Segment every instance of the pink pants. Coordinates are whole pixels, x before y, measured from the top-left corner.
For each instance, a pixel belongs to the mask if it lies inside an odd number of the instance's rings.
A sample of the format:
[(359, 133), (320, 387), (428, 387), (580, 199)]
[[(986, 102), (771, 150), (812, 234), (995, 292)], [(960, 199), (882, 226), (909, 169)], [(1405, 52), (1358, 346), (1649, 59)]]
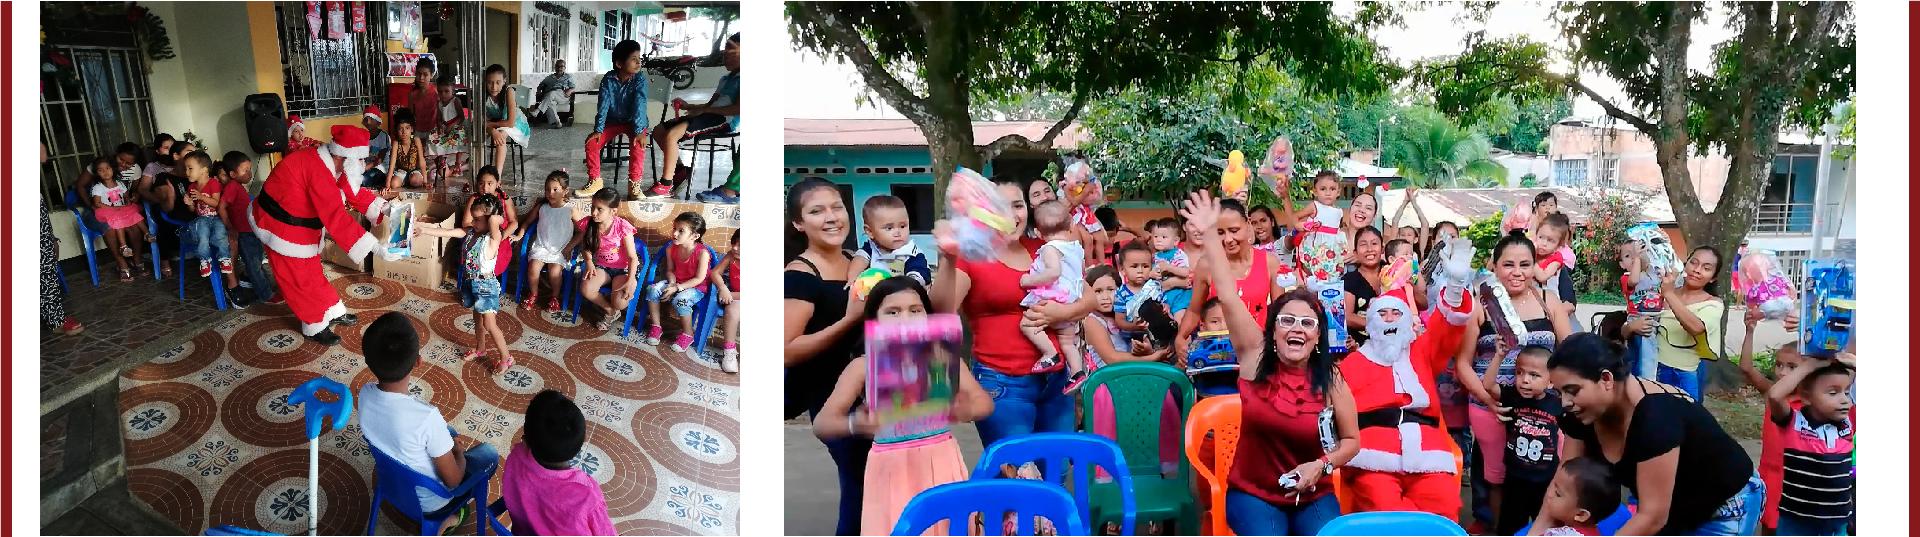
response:
[(1469, 405), (1469, 420), (1476, 447), (1483, 455), (1481, 460), (1485, 481), (1492, 485), (1500, 485), (1504, 483), (1505, 471), (1504, 467), (1507, 435), (1506, 426), (1492, 410), (1476, 405)]
[(630, 141), (628, 179), (637, 184), (643, 176), (646, 151), (647, 138), (637, 133), (634, 126), (608, 123), (605, 127), (598, 141), (589, 141), (585, 146), (588, 173), (590, 178), (599, 178), (601, 171), (601, 155), (603, 147), (618, 135), (627, 135)]

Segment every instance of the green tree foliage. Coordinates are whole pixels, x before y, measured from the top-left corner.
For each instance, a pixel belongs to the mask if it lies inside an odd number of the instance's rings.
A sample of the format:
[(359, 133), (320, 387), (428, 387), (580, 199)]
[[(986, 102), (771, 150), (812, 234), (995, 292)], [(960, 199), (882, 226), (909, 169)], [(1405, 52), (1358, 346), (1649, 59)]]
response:
[(1400, 173), (1418, 186), (1432, 188), (1468, 188), (1496, 186), (1505, 182), (1507, 169), (1489, 158), (1491, 146), (1486, 137), (1473, 129), (1464, 129), (1454, 124), (1453, 120), (1431, 108), (1415, 107), (1406, 110), (1394, 129), (1395, 135), (1388, 140), (1393, 162), (1400, 167)]
[(1515, 103), (1513, 97), (1501, 96), (1499, 106), (1510, 106), (1511, 113), (1505, 114), (1505, 121), (1485, 121), (1475, 126), (1488, 134), (1490, 143), (1496, 148), (1521, 153), (1546, 153), (1551, 126), (1572, 114), (1572, 100), (1567, 96), (1561, 95), (1556, 97)]
[[(1191, 85), (1196, 73), (1215, 64), (1246, 66), (1261, 58), (1291, 67), (1303, 87), (1314, 92), (1379, 92), (1396, 75), (1390, 63), (1378, 62), (1379, 48), (1365, 36), (1361, 23), (1392, 20), (1375, 9), (1362, 10), (1366, 18), (1344, 19), (1325, 3), (1091, 2), (788, 2), (790, 29), (799, 47), (854, 66), (872, 93), (920, 127), (928, 140), (940, 194), (955, 165), (975, 167), (1003, 151), (1045, 152), (1091, 100), (1133, 89), (1151, 94), (1179, 94)], [(1072, 96), (1068, 110), (1039, 141), (1016, 135), (992, 141), (973, 140), (973, 102), (984, 97), (1043, 91)]]
[[(1195, 188), (1217, 186), (1222, 168), (1219, 164), (1232, 149), (1245, 153), (1250, 166), (1256, 166), (1275, 137), (1285, 133), (1294, 144), (1296, 177), (1310, 176), (1314, 170), (1333, 167), (1346, 143), (1338, 128), (1335, 101), (1308, 93), (1301, 80), (1263, 61), (1244, 70), (1228, 67), (1210, 69), (1190, 87), (1176, 95), (1156, 95), (1141, 91), (1131, 91), (1091, 104), (1081, 124), (1090, 137), (1081, 150), (1095, 162), (1109, 186), (1109, 193), (1125, 199), (1177, 200)], [(1256, 179), (1251, 202), (1271, 205), (1279, 200)], [(1295, 199), (1306, 199), (1303, 189)]]
[[(1829, 120), (1829, 107), (1853, 93), (1855, 68), (1852, 4), (1841, 2), (1747, 2), (1716, 4), (1692, 2), (1571, 2), (1561, 4), (1555, 19), (1568, 43), (1564, 52), (1521, 38), (1501, 40), (1469, 39), (1467, 50), (1458, 56), (1417, 66), (1413, 71), (1416, 84), (1433, 90), (1440, 110), (1471, 119), (1481, 106), (1504, 95), (1522, 99), (1571, 92), (1593, 99), (1609, 115), (1652, 137), (1669, 202), (1688, 243), (1733, 251), (1746, 234), (1770, 174), (1780, 132), (1791, 127), (1815, 128)], [(1705, 209), (1687, 165), (1688, 156), (1715, 148), (1723, 150), (1731, 160), (1727, 178), (1712, 212)], [(1729, 40), (1713, 44), (1713, 65), (1705, 73), (1688, 67), (1686, 60), (1696, 27), (1712, 23), (1710, 13), (1735, 31)], [(1578, 77), (1561, 74), (1551, 67), (1563, 60), (1579, 70), (1599, 73), (1619, 83), (1626, 98), (1619, 103), (1596, 92)], [(1726, 361), (1717, 361), (1708, 380), (1723, 386), (1738, 379)]]

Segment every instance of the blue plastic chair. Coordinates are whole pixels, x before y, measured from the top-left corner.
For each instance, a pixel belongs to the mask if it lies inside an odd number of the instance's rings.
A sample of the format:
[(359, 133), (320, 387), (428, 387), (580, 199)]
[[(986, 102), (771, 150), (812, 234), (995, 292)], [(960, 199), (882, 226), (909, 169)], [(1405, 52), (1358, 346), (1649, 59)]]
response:
[[(180, 268), (176, 274), (179, 278), (178, 293), (180, 300), (185, 301), (185, 287), (187, 276), (187, 263), (188, 257), (185, 246), (188, 240), (186, 236), (188, 223), (175, 218), (162, 211), (152, 211), (150, 204), (145, 204), (150, 223), (155, 216), (177, 227), (182, 242), (182, 246), (179, 258), (180, 262)], [(227, 299), (224, 288), (223, 274), (216, 266), (209, 276), (215, 299), (216, 307), (219, 311), (227, 309)], [(154, 252), (158, 251), (157, 242), (153, 245)]]
[(1002, 465), (1018, 466), (1033, 461), (1042, 470), (1044, 483), (1061, 484), (1064, 471), (1070, 466), (1072, 473), (1070, 482), (1075, 502), (1084, 521), (1094, 521), (1089, 494), (1093, 487), (1094, 467), (1102, 467), (1112, 476), (1120, 491), (1123, 505), (1122, 535), (1132, 535), (1136, 530), (1136, 512), (1133, 481), (1118, 443), (1102, 436), (1084, 433), (1054, 432), (1032, 434), (1004, 439), (987, 448), (971, 475), (974, 480), (999, 478)]
[[(1602, 519), (1595, 527), (1603, 537), (1616, 535), (1633, 514), (1627, 506), (1623, 504), (1610, 515)], [(1525, 535), (1530, 531), (1531, 521), (1515, 534), (1518, 535)]]
[(1000, 517), (1008, 511), (1016, 512), (1016, 535), (1031, 535), (1035, 533), (1034, 516), (1045, 517), (1053, 521), (1060, 535), (1090, 535), (1087, 527), (1071, 497), (1059, 486), (1036, 481), (1015, 479), (994, 479), (990, 480), (972, 480), (940, 485), (921, 492), (909, 501), (892, 531), (892, 535), (920, 535), (939, 522), (950, 521), (949, 533), (964, 534), (973, 514), (980, 513), (986, 520), (985, 535), (1003, 535)]
[(1467, 536), (1466, 531), (1453, 521), (1432, 513), (1396, 511), (1378, 511), (1343, 515), (1323, 526), (1318, 535), (1327, 536)]
[[(647, 311), (636, 308), (645, 299), (645, 287), (652, 282), (651, 275), (654, 271), (656, 258), (636, 233), (634, 239), (636, 247), (636, 254), (639, 258), (632, 264), (639, 266), (640, 273), (636, 274), (638, 287), (634, 299), (629, 302), (626, 308), (621, 337), (627, 337), (635, 325), (636, 315), (644, 317)], [(577, 321), (584, 301), (584, 290), (575, 285), (577, 291), (568, 295), (570, 316), (570, 321)], [(592, 261), (583, 259), (580, 267), (572, 273), (576, 280), (585, 274), (584, 264)], [(613, 292), (610, 284), (601, 288), (600, 293), (605, 294)]]
[(141, 207), (146, 227), (151, 263), (155, 281), (162, 281), (164, 278), (158, 241), (158, 229), (157, 222), (153, 215), (150, 204), (142, 202)]
[[(438, 535), (440, 526), (456, 515), (461, 508), (471, 501), (476, 513), (475, 520), (492, 520), (488, 484), (498, 465), (470, 477), (453, 489), (446, 489), (437, 477), (420, 474), (382, 452), (369, 442), (368, 446), (375, 462), (375, 484), (367, 528), (367, 535), (374, 534), (383, 501), (399, 510), (407, 518), (419, 523), (422, 535)], [(415, 491), (416, 487), (425, 489), (436, 495), (451, 500), (444, 506), (432, 512), (423, 511)], [(489, 526), (497, 524), (476, 524), (476, 534), (485, 536)]]
[[(79, 199), (75, 191), (68, 189), (65, 195), (65, 203), (75, 218), (76, 227), (82, 241), (82, 249), (85, 255), (92, 283), (97, 288), (100, 284), (95, 249), (96, 240), (102, 239), (104, 234), (93, 230), (87, 226), (80, 210)], [(64, 287), (64, 277), (61, 283)]]
[[(704, 352), (719, 314), (717, 299), (710, 286), (709, 291), (694, 307), (694, 343), (692, 349), (696, 355)], [(647, 271), (644, 285), (649, 286), (659, 279), (661, 270), (671, 271), (670, 267), (661, 269), (667, 263), (669, 249), (673, 245), (670, 241), (661, 246), (653, 258), (656, 263), (653, 268)], [(709, 270), (717, 266), (721, 258), (711, 246), (701, 243), (701, 247), (709, 254)], [(628, 327), (634, 326), (633, 315), (630, 313)], [(644, 311), (640, 314), (643, 319), (650, 314)], [(624, 329), (621, 337), (627, 336)]]
[[(509, 271), (517, 271), (518, 276), (510, 279), (508, 283), (512, 286), (516, 304), (523, 299), (528, 289), (538, 289), (538, 283), (531, 280), (527, 275), (529, 245), (537, 238), (537, 228), (529, 230), (527, 235), (523, 236), (517, 248), (516, 256)], [(580, 268), (572, 262), (561, 264), (562, 272), (559, 289), (555, 290), (562, 299), (563, 308), (570, 307)], [(568, 260), (574, 257), (569, 253)]]
[[(309, 525), (308, 534), (317, 534), (318, 513), (315, 509), (319, 495), (318, 484), (318, 437), (326, 430), (341, 430), (347, 425), (354, 409), (353, 396), (343, 383), (324, 377), (317, 377), (299, 385), (287, 398), (288, 404), (302, 407), (306, 426), (306, 436), (309, 441), (308, 509)], [(207, 528), (203, 535), (246, 536), (275, 535), (279, 534), (230, 525)], [(335, 394), (335, 400), (330, 402), (319, 399), (317, 393), (322, 390)]]

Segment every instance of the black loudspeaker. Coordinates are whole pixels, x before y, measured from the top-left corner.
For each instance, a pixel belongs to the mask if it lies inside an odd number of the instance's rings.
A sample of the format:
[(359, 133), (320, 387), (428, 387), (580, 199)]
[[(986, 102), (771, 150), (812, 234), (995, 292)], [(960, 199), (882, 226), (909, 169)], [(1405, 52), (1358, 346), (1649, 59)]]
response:
[(288, 139), (284, 109), (279, 95), (272, 93), (253, 94), (245, 98), (243, 109), (250, 145), (256, 153), (278, 153), (286, 150)]

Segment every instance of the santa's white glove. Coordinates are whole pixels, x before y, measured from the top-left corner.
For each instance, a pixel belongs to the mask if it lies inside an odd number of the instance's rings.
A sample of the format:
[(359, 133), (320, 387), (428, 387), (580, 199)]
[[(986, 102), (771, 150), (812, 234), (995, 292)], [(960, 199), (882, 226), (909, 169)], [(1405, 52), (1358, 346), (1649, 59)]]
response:
[(1474, 274), (1471, 264), (1475, 249), (1470, 239), (1458, 238), (1447, 241), (1440, 261), (1442, 265), (1441, 275), (1444, 279), (1442, 296), (1449, 306), (1458, 307), (1467, 297)]

